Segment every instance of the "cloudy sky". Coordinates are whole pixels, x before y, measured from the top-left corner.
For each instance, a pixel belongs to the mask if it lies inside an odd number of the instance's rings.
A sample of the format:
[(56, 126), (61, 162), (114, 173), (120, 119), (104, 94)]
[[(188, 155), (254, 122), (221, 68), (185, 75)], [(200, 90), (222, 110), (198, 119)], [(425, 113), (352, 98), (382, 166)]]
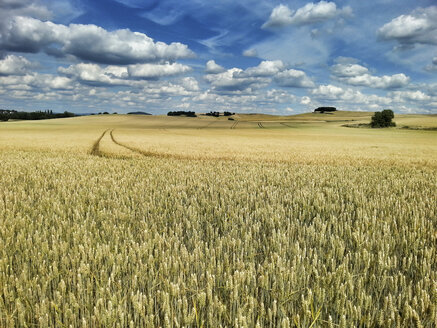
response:
[(31, 110), (71, 111), (81, 113), (105, 111), (121, 113), (138, 110), (159, 114), (172, 110), (255, 112), (290, 114), (309, 111), (318, 106), (334, 106), (342, 110), (378, 110), (390, 108), (399, 113), (437, 113), (437, 2), (433, 0), (346, 0), (311, 2), (300, 0), (265, 1), (253, 0), (56, 0), (0, 0), (0, 108)]

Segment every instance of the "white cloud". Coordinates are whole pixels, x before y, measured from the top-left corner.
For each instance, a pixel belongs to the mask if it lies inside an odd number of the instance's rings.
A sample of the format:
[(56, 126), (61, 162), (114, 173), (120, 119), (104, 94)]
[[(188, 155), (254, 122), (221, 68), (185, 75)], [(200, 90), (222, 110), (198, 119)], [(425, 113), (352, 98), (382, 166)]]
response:
[(175, 106), (177, 108), (183, 109), (187, 109), (191, 107), (191, 104), (189, 103), (181, 103)]
[(24, 75), (18, 75), (0, 76), (0, 86), (4, 87), (11, 90), (25, 90), (34, 92), (39, 93), (42, 91), (48, 91), (52, 89), (73, 89), (73, 81), (66, 77), (61, 77), (50, 74), (43, 74), (31, 73)]
[(160, 82), (150, 83), (145, 86), (143, 90), (143, 97), (147, 98), (155, 96), (155, 98), (159, 100), (163, 97), (192, 96), (197, 94), (198, 88), (198, 84), (196, 79), (188, 77), (174, 83), (168, 81), (164, 81)]
[(345, 83), (356, 86), (363, 86), (375, 88), (387, 89), (400, 88), (409, 84), (410, 78), (401, 72), (400, 74), (396, 74), (389, 76), (385, 75), (380, 77), (378, 76), (373, 76), (369, 74), (365, 74), (347, 78), (345, 79), (340, 79)]
[(342, 77), (352, 77), (365, 74), (369, 73), (367, 68), (357, 64), (337, 64), (332, 66), (332, 72), (335, 76)]
[(310, 97), (306, 96), (303, 96), (301, 99), (300, 103), (304, 105), (309, 105), (311, 102), (312, 101)]
[(233, 68), (224, 72), (216, 74), (209, 74), (205, 76), (206, 81), (208, 81), (216, 90), (227, 91), (247, 91), (251, 92), (253, 88), (257, 89), (263, 86), (266, 86), (270, 81), (270, 79), (255, 77), (251, 77), (244, 73), (242, 69), (237, 68)]
[(71, 81), (72, 80), (66, 77), (56, 76), (48, 82), (49, 87), (52, 89), (70, 89), (72, 88)]
[(40, 19), (46, 20), (52, 18), (52, 13), (45, 5), (41, 4), (41, 1), (35, 0), (0, 0), (0, 18), (4, 21), (11, 17), (16, 16), (28, 16)]
[(9, 55), (4, 58), (0, 60), (0, 76), (3, 75), (24, 75), (29, 72), (29, 69), (35, 66), (35, 65), (22, 56)]
[(132, 32), (128, 29), (109, 31), (95, 25), (70, 24), (69, 26), (42, 21), (28, 17), (14, 17), (7, 24), (3, 24), (0, 34), (0, 49), (13, 51), (30, 52), (36, 53), (42, 50), (49, 54), (60, 56), (67, 55), (72, 55), (82, 60), (100, 63), (113, 64), (129, 64), (161, 61), (162, 60), (172, 60), (194, 56), (185, 44), (177, 43), (166, 44), (162, 42), (154, 42), (153, 39), (142, 33)]
[(409, 46), (417, 44), (437, 44), (437, 6), (433, 6), (426, 8), (419, 8), (407, 15), (402, 15), (397, 17), (388, 23), (382, 26), (378, 31), (378, 36), (384, 40), (395, 40), (401, 44), (401, 46)]
[(248, 68), (245, 70), (238, 68), (232, 68), (220, 73), (212, 74), (207, 74), (205, 78), (216, 90), (227, 91), (246, 91), (251, 92), (255, 89), (258, 89), (265, 86), (271, 82), (271, 77), (284, 69), (284, 65), (282, 61), (263, 61), (257, 66)]
[(315, 86), (313, 81), (303, 71), (292, 69), (286, 69), (285, 64), (280, 60), (273, 61), (263, 61), (258, 65), (254, 67), (250, 67), (244, 70), (237, 68), (233, 68), (218, 74), (209, 74), (204, 77), (216, 90), (241, 91), (249, 89), (252, 91), (268, 85), (273, 80), (279, 85), (285, 87), (307, 88), (311, 88)]
[(157, 79), (161, 77), (167, 76), (171, 76), (185, 73), (191, 70), (190, 66), (183, 65), (179, 63), (167, 63), (163, 64), (142, 64), (130, 65), (126, 68), (130, 78), (134, 78), (147, 79)]
[(265, 96), (265, 100), (274, 103), (294, 103), (296, 100), (296, 96), (288, 92), (289, 91), (275, 89), (271, 89), (266, 92)]
[(269, 20), (262, 25), (262, 28), (276, 27), (280, 27), (284, 26), (289, 25), (292, 23), (292, 19), (293, 11), (291, 10), (286, 6), (282, 4), (280, 4), (280, 5), (274, 8), (269, 18)]
[(333, 65), (331, 70), (334, 75), (340, 81), (347, 84), (357, 86), (362, 86), (374, 88), (387, 89), (400, 88), (406, 86), (410, 81), (409, 77), (402, 73), (389, 76), (386, 75), (382, 76), (375, 76), (370, 74), (367, 68), (358, 64), (346, 63), (344, 64), (339, 64)]
[(274, 75), (283, 70), (285, 66), (281, 60), (277, 60), (273, 61), (262, 61), (258, 66), (249, 68), (244, 71), (243, 75), (251, 77), (266, 77)]
[(275, 82), (284, 87), (310, 88), (316, 87), (315, 86), (314, 82), (307, 76), (305, 72), (299, 70), (289, 69), (279, 73), (274, 77)]
[(344, 9), (337, 9), (336, 4), (332, 2), (321, 1), (315, 4), (311, 2), (307, 4), (303, 7), (298, 9), (292, 18), (292, 24), (307, 24), (324, 21), (335, 17), (341, 14), (350, 12), (350, 8), (348, 7)]
[(313, 89), (310, 93), (320, 98), (325, 99), (337, 99), (342, 95), (344, 94), (344, 90), (340, 87), (339, 87), (332, 85), (321, 85), (315, 89)]
[(399, 92), (400, 91), (391, 92), (387, 95), (383, 96), (372, 94), (364, 94), (360, 91), (350, 88), (344, 89), (340, 87), (332, 85), (322, 85), (317, 88), (312, 90), (311, 93), (315, 98), (322, 102), (327, 102), (344, 104), (353, 108), (362, 108), (363, 105), (366, 108), (378, 109), (392, 105), (400, 100), (401, 96), (406, 97), (406, 95), (403, 91)]
[(116, 86), (118, 85), (141, 86), (138, 80), (157, 80), (162, 77), (171, 76), (185, 73), (192, 69), (188, 66), (177, 63), (151, 64), (140, 64), (124, 66), (109, 65), (104, 68), (97, 64), (83, 63), (79, 64), (71, 65), (67, 68), (61, 67), (58, 68), (58, 72), (67, 76), (74, 78), (79, 81), (86, 84)]
[(400, 102), (417, 101), (422, 102), (431, 100), (430, 96), (422, 92), (422, 91), (417, 90), (415, 91), (396, 91), (389, 93), (389, 96), (393, 98), (396, 102)]
[(199, 91), (200, 89), (198, 82), (195, 78), (191, 77), (186, 77), (181, 80), (181, 85), (186, 89), (184, 90), (193, 91)]
[(61, 67), (58, 68), (58, 72), (86, 84), (90, 84), (98, 86), (107, 85), (129, 85), (130, 81), (125, 80), (128, 76), (127, 68), (118, 66), (108, 66), (103, 68), (96, 64), (80, 63), (81, 64), (71, 65), (67, 68)]
[(243, 56), (250, 57), (257, 57), (258, 55), (257, 51), (255, 50), (257, 49), (248, 49), (242, 52)]
[(226, 70), (221, 66), (217, 64), (214, 60), (210, 60), (206, 63), (206, 67), (205, 72), (209, 74), (215, 74), (220, 73)]
[(339, 9), (334, 2), (321, 1), (317, 3), (311, 2), (300, 8), (295, 12), (286, 6), (281, 4), (273, 9), (268, 21), (263, 24), (261, 28), (280, 27), (293, 24), (298, 25), (312, 24), (325, 21), (340, 16), (349, 16), (353, 13), (351, 7), (346, 7)]

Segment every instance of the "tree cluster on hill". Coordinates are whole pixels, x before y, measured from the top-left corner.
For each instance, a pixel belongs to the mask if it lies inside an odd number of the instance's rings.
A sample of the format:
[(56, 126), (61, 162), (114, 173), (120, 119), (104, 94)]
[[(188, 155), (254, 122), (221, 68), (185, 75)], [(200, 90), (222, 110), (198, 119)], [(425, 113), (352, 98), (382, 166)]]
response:
[(166, 115), (171, 116), (181, 116), (192, 117), (196, 117), (196, 115), (194, 111), (171, 111)]
[[(222, 114), (219, 112), (215, 111), (211, 111), (211, 112), (204, 114), (207, 116), (219, 117)], [(223, 114), (223, 116), (231, 116), (236, 114), (234, 113), (230, 113), (232, 112), (225, 111)]]
[(129, 112), (126, 114), (137, 115), (153, 115), (151, 114), (146, 112), (140, 111), (137, 111), (133, 112)]
[(334, 107), (319, 107), (315, 109), (314, 112), (318, 112), (322, 113), (327, 112), (332, 112), (336, 111), (336, 108)]
[(375, 112), (374, 116), (372, 116), (371, 120), (371, 124), (370, 124), (372, 128), (378, 128), (393, 127), (397, 125), (391, 120), (395, 117), (393, 111), (389, 109), (386, 109), (381, 112)]
[(0, 109), (0, 121), (8, 121), (9, 119), (26, 120), (39, 120), (70, 117), (75, 117), (75, 114), (70, 112), (66, 111), (62, 113), (55, 113), (54, 114), (52, 110), (40, 111), (28, 112), (12, 110), (8, 110)]

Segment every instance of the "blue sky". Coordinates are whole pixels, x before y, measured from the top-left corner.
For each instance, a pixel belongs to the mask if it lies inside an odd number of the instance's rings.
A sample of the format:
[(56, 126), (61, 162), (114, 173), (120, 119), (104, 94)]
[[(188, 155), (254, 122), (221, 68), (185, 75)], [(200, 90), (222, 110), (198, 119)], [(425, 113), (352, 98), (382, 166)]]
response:
[(77, 113), (146, 111), (155, 114), (163, 114), (171, 110), (258, 112), (274, 114), (292, 114), (310, 111), (319, 106), (334, 106), (342, 110), (378, 110), (390, 108), (399, 113), (437, 113), (437, 4), (434, 0), (310, 1), (202, 0), (95, 0), (91, 1), (79, 0), (0, 0), (0, 108), (31, 110), (73, 111)]

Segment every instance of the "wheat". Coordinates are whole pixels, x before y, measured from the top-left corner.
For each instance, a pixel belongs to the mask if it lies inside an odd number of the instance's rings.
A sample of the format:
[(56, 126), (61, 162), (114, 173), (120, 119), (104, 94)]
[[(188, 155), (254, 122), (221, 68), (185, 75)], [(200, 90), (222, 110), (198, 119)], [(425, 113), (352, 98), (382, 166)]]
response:
[[(414, 326), (429, 327), (436, 326), (437, 264), (436, 252), (437, 210), (436, 166), (427, 161), (406, 160), (393, 167), (391, 157), (376, 161), (364, 150), (358, 155), (339, 150), (340, 156), (318, 156), (310, 150), (303, 158), (289, 151), (274, 159), (272, 150), (283, 149), (280, 141), (263, 147), (254, 158), (255, 149), (242, 150), (242, 155), (224, 157), (226, 147), (235, 153), (238, 145), (232, 144), (218, 150), (219, 156), (204, 145), (179, 150), (163, 149), (164, 156), (147, 156), (111, 142), (110, 130), (118, 142), (143, 151), (160, 153), (160, 143), (152, 138), (146, 147), (144, 134), (139, 133), (137, 141), (133, 142), (134, 131), (121, 130), (107, 125), (86, 142), (79, 141), (65, 149), (7, 147), (2, 150), (0, 196), (0, 327), (9, 327), (288, 327)], [(101, 157), (89, 154), (93, 143), (107, 129), (99, 149)], [(235, 136), (240, 143), (251, 130)], [(400, 162), (405, 154), (395, 158)], [(249, 140), (245, 147), (254, 146)]]

